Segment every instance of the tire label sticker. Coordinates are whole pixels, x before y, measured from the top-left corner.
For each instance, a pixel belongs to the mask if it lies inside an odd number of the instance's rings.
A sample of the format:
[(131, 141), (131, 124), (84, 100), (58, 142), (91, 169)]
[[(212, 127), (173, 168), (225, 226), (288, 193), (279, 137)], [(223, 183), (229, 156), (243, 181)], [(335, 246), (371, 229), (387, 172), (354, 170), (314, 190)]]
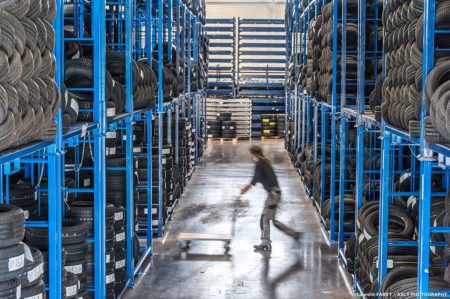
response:
[(41, 263), (33, 269), (29, 271), (28, 270), (27, 276), (28, 282), (32, 282), (39, 278), (43, 273), (43, 264)]
[(107, 108), (107, 117), (111, 117), (116, 115), (116, 109), (114, 108)]
[(366, 230), (364, 228), (364, 232), (363, 232), (365, 239), (370, 240), (372, 237), (368, 234)]
[(123, 218), (123, 212), (116, 212), (114, 217), (115, 221), (122, 220)]
[(115, 277), (113, 272), (112, 274), (108, 275), (107, 274), (105, 281), (106, 279), (106, 284), (108, 284), (114, 282), (115, 282)]
[(152, 208), (152, 214), (157, 214), (157, 208)]
[(121, 232), (123, 233), (116, 234), (116, 242), (119, 242), (125, 240), (125, 232)]
[(67, 297), (75, 296), (76, 295), (78, 290), (77, 285), (72, 285), (74, 286), (69, 286), (65, 288), (66, 292), (66, 297)]
[(109, 255), (108, 253), (105, 257), (106, 261), (105, 263), (110, 263), (111, 259), (110, 253)]
[(364, 239), (364, 235), (362, 234), (361, 234), (358, 239), (359, 241), (360, 244)]
[(157, 226), (158, 224), (158, 220), (153, 220), (152, 223), (152, 225)]
[(116, 261), (115, 265), (115, 269), (120, 269), (125, 267), (126, 260), (124, 259), (123, 260), (117, 261)]
[(16, 297), (17, 299), (21, 298), (21, 285), (19, 285), (16, 289)]
[(77, 101), (73, 98), (71, 98), (70, 105), (71, 108), (75, 111), (78, 116), (79, 113), (79, 106)]
[(133, 153), (140, 153), (141, 152), (141, 148), (137, 147), (134, 147), (133, 149)]
[(22, 211), (24, 212), (24, 216), (27, 221), (29, 218), (29, 211), (27, 210)]
[(148, 209), (146, 207), (144, 210), (144, 214), (147, 215), (148, 213)]
[(23, 253), (22, 255), (14, 257), (9, 258), (8, 263), (8, 271), (10, 272), (18, 270), (24, 267), (25, 259), (25, 257)]
[(117, 137), (117, 133), (115, 131), (111, 131), (106, 133), (106, 138), (109, 139), (116, 139)]
[(83, 265), (81, 264), (77, 265), (67, 266), (65, 266), (65, 270), (68, 272), (75, 274), (79, 274), (82, 273), (83, 269)]
[(43, 298), (42, 294), (37, 294), (39, 295), (36, 295), (24, 298), (25, 299), (43, 299)]
[(91, 184), (90, 179), (91, 178), (86, 178), (88, 179), (84, 179), (83, 184), (84, 182), (84, 187), (86, 187), (90, 186), (90, 182)]
[(163, 149), (162, 153), (163, 151), (163, 154), (170, 154), (170, 149)]

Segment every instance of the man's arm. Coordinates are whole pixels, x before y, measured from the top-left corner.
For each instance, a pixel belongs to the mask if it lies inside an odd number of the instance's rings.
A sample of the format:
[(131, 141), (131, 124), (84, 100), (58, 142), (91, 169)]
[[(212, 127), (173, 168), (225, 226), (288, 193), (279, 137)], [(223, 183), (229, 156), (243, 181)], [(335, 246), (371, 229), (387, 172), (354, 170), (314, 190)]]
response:
[(259, 164), (257, 164), (255, 168), (255, 172), (251, 181), (251, 182), (245, 185), (241, 188), (241, 194), (245, 194), (251, 187), (256, 185), (260, 180), (259, 181), (260, 173)]

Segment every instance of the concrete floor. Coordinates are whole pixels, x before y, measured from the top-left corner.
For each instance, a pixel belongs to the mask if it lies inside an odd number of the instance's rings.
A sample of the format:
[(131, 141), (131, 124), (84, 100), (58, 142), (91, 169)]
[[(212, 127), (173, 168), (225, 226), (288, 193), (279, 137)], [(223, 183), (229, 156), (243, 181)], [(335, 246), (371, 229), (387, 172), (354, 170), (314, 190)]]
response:
[(259, 219), (266, 195), (261, 186), (252, 189), (242, 198), (243, 202), (238, 211), (235, 226), (235, 235), (232, 241), (230, 255), (225, 257), (221, 242), (199, 242), (193, 243), (187, 254), (182, 254), (174, 238), (178, 232), (188, 232), (229, 233), (232, 227), (233, 201), (239, 193), (239, 187), (250, 180), (253, 170), (253, 165), (249, 159), (247, 151), (250, 142), (228, 143), (211, 143), (177, 207), (164, 239), (155, 241), (155, 252), (152, 263), (138, 280), (135, 288), (125, 294), (124, 298), (240, 298), (244, 299), (281, 298), (352, 298), (341, 271), (336, 256), (336, 249), (329, 247), (322, 233), (316, 211), (305, 193), (299, 177), (292, 165), (281, 141), (264, 141), (263, 146), (274, 165), (284, 195), (279, 208), (278, 217), (281, 221), (303, 232), (301, 241), (297, 243), (272, 226), (272, 240), (273, 250), (271, 254), (263, 254), (253, 251), (253, 244), (258, 244), (260, 240)]

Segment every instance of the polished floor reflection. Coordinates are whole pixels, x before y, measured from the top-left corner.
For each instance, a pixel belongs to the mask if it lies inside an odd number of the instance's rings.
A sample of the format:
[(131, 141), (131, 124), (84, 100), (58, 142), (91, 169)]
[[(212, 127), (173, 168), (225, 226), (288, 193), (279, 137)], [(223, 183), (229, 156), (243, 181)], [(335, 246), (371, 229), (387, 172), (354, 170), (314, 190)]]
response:
[[(250, 142), (230, 143), (210, 143), (201, 164), (196, 171), (177, 207), (172, 221), (167, 229), (164, 239), (155, 241), (155, 254), (151, 265), (137, 281), (136, 287), (125, 294), (125, 298), (238, 298), (247, 299), (278, 298), (282, 299), (313, 298), (352, 298), (351, 294), (339, 269), (335, 248), (329, 248), (323, 236), (315, 210), (310, 201), (305, 194), (298, 175), (292, 165), (281, 141), (265, 141), (263, 146), (275, 167), (283, 194), (278, 214), (279, 219), (302, 232), (302, 239), (297, 243), (272, 226), (273, 250), (271, 254), (254, 252), (252, 246), (260, 241), (259, 220), (266, 194), (262, 187), (254, 188), (243, 197), (238, 209), (234, 209), (233, 202), (239, 192), (239, 187), (250, 179), (254, 168), (246, 152)], [(236, 213), (235, 234), (232, 241), (230, 254), (225, 256), (222, 242), (194, 242), (187, 253), (183, 254), (175, 240), (176, 234), (180, 232), (231, 233), (233, 213)]]

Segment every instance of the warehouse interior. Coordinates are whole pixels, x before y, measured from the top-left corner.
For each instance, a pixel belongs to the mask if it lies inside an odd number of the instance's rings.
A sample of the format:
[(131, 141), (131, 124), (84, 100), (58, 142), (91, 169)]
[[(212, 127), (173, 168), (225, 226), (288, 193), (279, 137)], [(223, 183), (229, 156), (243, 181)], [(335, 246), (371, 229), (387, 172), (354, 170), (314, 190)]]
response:
[(450, 0), (0, 0), (0, 299), (176, 298), (450, 298)]

